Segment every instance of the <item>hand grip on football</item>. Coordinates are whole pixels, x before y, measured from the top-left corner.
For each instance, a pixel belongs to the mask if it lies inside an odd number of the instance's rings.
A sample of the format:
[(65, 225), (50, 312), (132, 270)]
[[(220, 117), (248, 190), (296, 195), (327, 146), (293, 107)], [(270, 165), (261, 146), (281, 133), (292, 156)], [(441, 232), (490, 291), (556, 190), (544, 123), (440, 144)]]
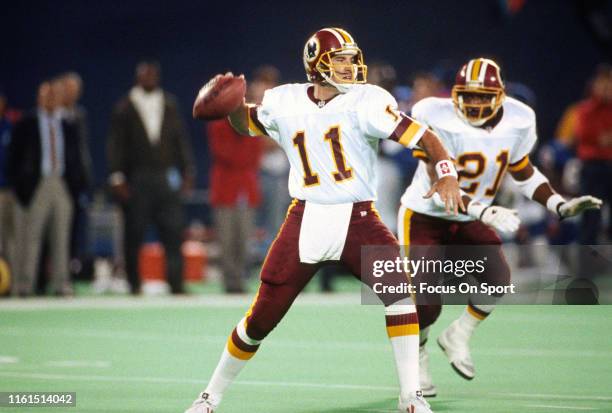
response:
[(244, 102), (246, 91), (246, 81), (243, 75), (235, 76), (230, 72), (223, 74), (219, 74), (214, 77), (201, 88), (195, 100), (192, 113), (194, 118), (198, 119), (211, 120), (224, 118), (239, 108)]

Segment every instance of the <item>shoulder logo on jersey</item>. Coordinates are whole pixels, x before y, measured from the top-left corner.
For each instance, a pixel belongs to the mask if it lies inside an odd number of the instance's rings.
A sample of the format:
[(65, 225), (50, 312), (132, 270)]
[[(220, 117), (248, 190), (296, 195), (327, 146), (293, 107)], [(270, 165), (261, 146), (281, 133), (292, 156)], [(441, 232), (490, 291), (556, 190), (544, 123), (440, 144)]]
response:
[(319, 40), (315, 37), (313, 36), (307, 43), (304, 50), (304, 57), (307, 62), (311, 62), (315, 60), (319, 54), (320, 48)]

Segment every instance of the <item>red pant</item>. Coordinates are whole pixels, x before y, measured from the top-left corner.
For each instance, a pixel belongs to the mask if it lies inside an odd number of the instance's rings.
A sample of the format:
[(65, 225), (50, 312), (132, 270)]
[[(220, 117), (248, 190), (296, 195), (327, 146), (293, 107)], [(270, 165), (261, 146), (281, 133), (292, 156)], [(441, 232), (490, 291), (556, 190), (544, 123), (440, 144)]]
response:
[[(410, 258), (416, 259), (422, 256), (439, 259), (443, 253), (447, 253), (447, 258), (464, 259), (486, 256), (487, 260), (484, 272), (477, 277), (478, 281), (497, 286), (504, 286), (510, 284), (510, 269), (506, 261), (501, 248), (501, 240), (494, 230), (480, 221), (457, 222), (434, 217), (419, 213), (403, 207), (400, 211), (400, 242), (404, 245), (409, 247)], [(441, 298), (437, 295), (429, 294), (425, 297), (417, 295), (417, 303), (427, 302), (427, 305), (416, 305), (421, 330), (434, 323), (441, 311)], [(414, 277), (417, 283), (424, 282), (430, 284), (440, 280), (439, 274), (428, 274)]]
[[(295, 299), (319, 268), (326, 263), (306, 264), (300, 262), (299, 253), (299, 237), (305, 202), (294, 200), (288, 211), (286, 219), (271, 247), (265, 260), (261, 272), (261, 284), (254, 302), (247, 314), (247, 334), (252, 339), (261, 340), (271, 332), (287, 312)], [(395, 237), (381, 221), (371, 201), (354, 203), (348, 231), (340, 262), (356, 277), (371, 286), (374, 281), (369, 274), (362, 274), (361, 265), (361, 247), (367, 245), (388, 245), (399, 254), (399, 246)], [(389, 276), (387, 283), (398, 283), (408, 281), (404, 272)], [(408, 295), (397, 295), (388, 297), (380, 297), (384, 304), (388, 305)]]

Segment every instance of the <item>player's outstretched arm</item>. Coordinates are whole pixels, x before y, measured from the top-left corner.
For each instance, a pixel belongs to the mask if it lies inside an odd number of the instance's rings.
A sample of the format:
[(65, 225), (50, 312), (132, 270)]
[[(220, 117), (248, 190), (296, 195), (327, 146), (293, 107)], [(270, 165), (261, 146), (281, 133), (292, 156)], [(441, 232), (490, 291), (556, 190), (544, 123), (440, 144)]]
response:
[(521, 167), (514, 170), (510, 169), (511, 176), (523, 194), (529, 198), (534, 200), (547, 208), (547, 209), (556, 214), (561, 218), (565, 218), (577, 215), (583, 211), (589, 209), (598, 209), (602, 206), (602, 201), (595, 197), (588, 195), (566, 200), (553, 189), (548, 180), (538, 169), (531, 164), (527, 157), (521, 163)]
[(426, 153), (435, 169), (437, 175), (437, 179), (429, 191), (424, 197), (429, 198), (437, 193), (445, 205), (447, 213), (457, 215), (460, 210), (465, 212), (465, 207), (461, 195), (456, 171), (452, 162), (446, 150), (437, 136), (428, 129), (421, 138), (418, 144)]
[(242, 101), (244, 102), (233, 112), (228, 115), (229, 122), (236, 132), (243, 135), (249, 135), (248, 124), (248, 113), (249, 107), (246, 103), (246, 101)]

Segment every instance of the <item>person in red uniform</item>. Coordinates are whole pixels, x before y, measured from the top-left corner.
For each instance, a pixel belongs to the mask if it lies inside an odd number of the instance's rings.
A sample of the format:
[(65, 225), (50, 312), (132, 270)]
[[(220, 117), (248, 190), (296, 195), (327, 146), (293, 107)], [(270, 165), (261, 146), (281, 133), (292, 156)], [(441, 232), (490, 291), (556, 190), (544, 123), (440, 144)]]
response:
[(210, 201), (214, 211), (214, 223), (222, 250), (221, 256), (224, 287), (227, 293), (241, 293), (245, 291), (244, 281), (248, 268), (248, 254), (247, 243), (253, 231), (255, 215), (255, 211), (261, 200), (258, 177), (263, 141), (249, 136), (241, 135), (234, 131), (227, 119), (209, 122), (207, 129), (210, 149), (213, 161), (210, 176)]
[[(612, 150), (612, 66), (606, 64), (598, 67), (592, 84), (591, 96), (580, 103), (576, 110), (576, 126), (575, 131), (577, 156), (582, 162), (582, 168), (580, 178), (580, 186), (582, 191), (602, 199), (604, 203), (609, 204), (612, 200)], [(601, 210), (589, 210), (584, 212), (579, 238), (581, 245), (590, 245), (597, 244), (601, 231), (602, 219)], [(612, 240), (612, 224), (607, 231), (608, 238)], [(609, 222), (612, 222), (612, 209), (608, 209), (610, 216)]]

